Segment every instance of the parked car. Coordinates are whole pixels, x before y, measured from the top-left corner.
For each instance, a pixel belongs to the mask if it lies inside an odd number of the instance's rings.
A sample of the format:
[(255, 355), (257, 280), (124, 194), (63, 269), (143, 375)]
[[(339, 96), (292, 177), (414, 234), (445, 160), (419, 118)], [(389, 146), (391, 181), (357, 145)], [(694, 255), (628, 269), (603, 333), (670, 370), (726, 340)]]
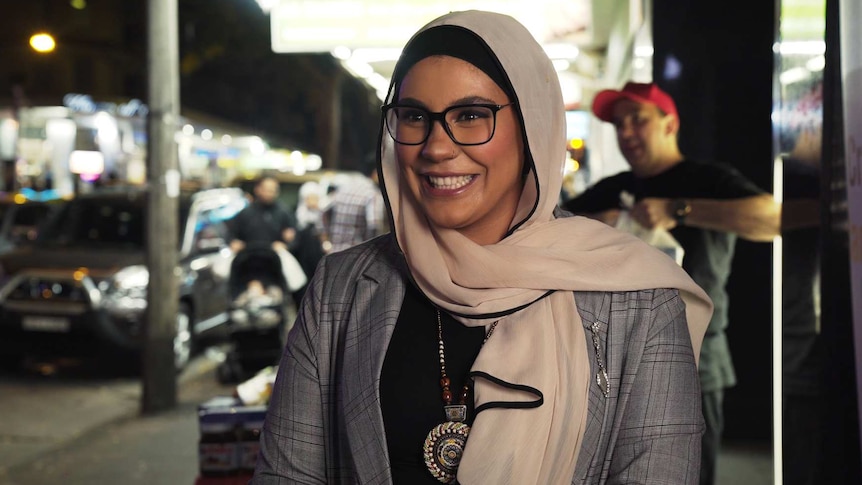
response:
[(51, 211), (59, 205), (59, 201), (40, 201), (28, 199), (20, 194), (0, 196), (0, 255), (9, 251), (20, 245), (32, 243), (36, 238), (40, 224), (45, 220)]
[[(146, 322), (148, 271), (146, 263), (145, 208), (146, 191), (116, 190), (83, 195), (65, 203), (46, 221), (35, 243), (0, 256), (0, 356), (6, 360), (29, 356), (76, 356), (121, 357), (137, 364)], [(177, 331), (174, 346), (175, 365), (180, 370), (189, 361), (198, 339), (216, 330), (228, 321), (228, 275), (232, 254), (227, 245), (224, 221), (232, 217), (248, 203), (238, 188), (222, 188), (182, 194), (179, 199), (179, 231), (178, 252), (179, 310), (176, 320)]]

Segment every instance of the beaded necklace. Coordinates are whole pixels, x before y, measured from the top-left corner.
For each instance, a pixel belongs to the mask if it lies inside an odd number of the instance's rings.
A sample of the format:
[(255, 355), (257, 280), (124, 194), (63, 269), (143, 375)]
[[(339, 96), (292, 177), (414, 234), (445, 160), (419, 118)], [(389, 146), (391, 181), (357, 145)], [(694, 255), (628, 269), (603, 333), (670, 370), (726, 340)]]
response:
[[(423, 446), (423, 454), (426, 465), (433, 476), (442, 483), (455, 483), (457, 470), (463, 453), (470, 427), (463, 422), (467, 420), (467, 401), (469, 394), (469, 377), (465, 382), (460, 394), (458, 404), (452, 404), (453, 398), (450, 388), (450, 380), (446, 372), (445, 357), (445, 349), (442, 332), (442, 324), (440, 310), (436, 310), (438, 333), (438, 352), (440, 361), (441, 375), (440, 384), (442, 389), (441, 396), (444, 403), (444, 410), (447, 421), (436, 426), (428, 433)], [(499, 321), (494, 321), (485, 336), (483, 344), (490, 338)]]

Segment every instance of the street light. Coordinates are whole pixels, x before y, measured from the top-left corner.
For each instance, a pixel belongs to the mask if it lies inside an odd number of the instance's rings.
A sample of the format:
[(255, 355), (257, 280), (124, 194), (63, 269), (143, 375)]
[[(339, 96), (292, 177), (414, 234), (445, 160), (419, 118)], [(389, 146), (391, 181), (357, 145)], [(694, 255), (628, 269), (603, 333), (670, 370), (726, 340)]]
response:
[(53, 37), (49, 33), (41, 32), (31, 36), (29, 42), (31, 47), (36, 51), (40, 53), (50, 53), (55, 49), (56, 43)]

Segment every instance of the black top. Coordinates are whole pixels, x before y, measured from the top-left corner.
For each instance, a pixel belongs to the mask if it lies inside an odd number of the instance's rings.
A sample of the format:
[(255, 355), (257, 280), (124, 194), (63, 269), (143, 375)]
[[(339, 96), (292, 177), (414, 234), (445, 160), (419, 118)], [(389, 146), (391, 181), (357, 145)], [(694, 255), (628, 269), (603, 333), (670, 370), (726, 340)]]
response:
[(296, 226), (293, 216), (278, 203), (269, 205), (253, 202), (237, 214), (228, 224), (231, 239), (238, 239), (249, 245), (267, 245), (277, 241), (283, 241), (282, 233), (285, 229), (292, 228)]
[[(434, 306), (413, 285), (409, 285), (383, 364), (380, 387), (381, 406), (394, 484), (436, 485), (440, 483), (428, 471), (422, 456), (424, 440), (433, 427), (446, 421), (441, 394), (436, 311)], [(482, 345), (484, 338), (484, 327), (467, 327), (441, 311), (446, 369), (451, 382), (453, 403), (457, 403), (469, 371)], [(468, 408), (468, 425), (473, 423), (473, 401), (472, 390), (467, 402)]]
[[(725, 287), (730, 274), (736, 235), (731, 233), (703, 229), (682, 225), (669, 231), (684, 249), (683, 267), (696, 283), (701, 286), (712, 300), (715, 308), (702, 346), (699, 369), (702, 391), (712, 391), (735, 385), (735, 376), (724, 332), (728, 324), (728, 297)], [(632, 172), (624, 172), (601, 180), (578, 197), (564, 203), (564, 208), (576, 214), (588, 214), (614, 208), (622, 208), (619, 195), (624, 191), (630, 193), (637, 200), (650, 197), (679, 198), (734, 199), (765, 193), (735, 169), (727, 165), (686, 160), (655, 176), (648, 178), (636, 178)]]

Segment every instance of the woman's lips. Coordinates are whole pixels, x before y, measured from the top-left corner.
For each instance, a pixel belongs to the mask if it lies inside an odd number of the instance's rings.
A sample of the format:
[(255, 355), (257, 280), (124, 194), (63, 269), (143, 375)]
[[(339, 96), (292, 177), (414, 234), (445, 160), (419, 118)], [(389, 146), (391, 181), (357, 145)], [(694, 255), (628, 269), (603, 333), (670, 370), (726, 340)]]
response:
[(427, 179), (432, 187), (450, 190), (455, 190), (469, 184), (475, 176), (471, 175), (464, 175), (460, 176), (447, 176), (443, 177), (431, 176), (427, 176)]
[(478, 177), (475, 175), (466, 175), (438, 176), (427, 175), (423, 177), (428, 187), (433, 194), (444, 194), (449, 195), (457, 193), (461, 191), (471, 184)]

